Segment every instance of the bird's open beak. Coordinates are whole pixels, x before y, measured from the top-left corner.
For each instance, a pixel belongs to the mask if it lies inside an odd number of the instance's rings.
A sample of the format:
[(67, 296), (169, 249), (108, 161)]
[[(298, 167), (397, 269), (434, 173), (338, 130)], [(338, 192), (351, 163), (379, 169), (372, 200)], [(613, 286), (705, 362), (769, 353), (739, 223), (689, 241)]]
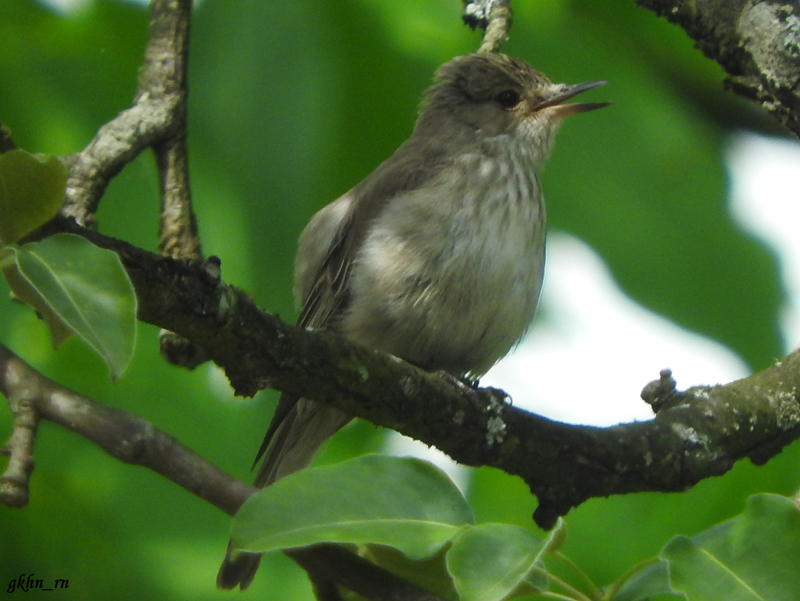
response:
[(601, 108), (609, 105), (611, 102), (564, 104), (565, 101), (583, 92), (605, 85), (608, 81), (595, 81), (593, 82), (586, 82), (572, 85), (550, 98), (536, 106), (535, 111), (549, 108), (551, 115), (559, 118), (563, 118), (569, 115)]

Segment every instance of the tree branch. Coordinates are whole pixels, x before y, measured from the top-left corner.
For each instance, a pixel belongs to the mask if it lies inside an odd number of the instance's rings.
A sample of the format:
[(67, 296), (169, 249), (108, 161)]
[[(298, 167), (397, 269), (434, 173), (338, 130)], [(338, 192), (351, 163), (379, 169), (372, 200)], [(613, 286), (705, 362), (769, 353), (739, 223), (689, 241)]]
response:
[[(151, 19), (148, 32), (148, 39), (135, 102), (143, 98), (175, 98), (176, 102), (171, 117), (174, 125), (163, 132), (163, 138), (153, 144), (159, 178), (161, 202), (161, 213), (159, 225), (159, 248), (162, 254), (174, 258), (198, 259), (202, 256), (196, 221), (192, 205), (186, 138), (186, 124), (188, 89), (188, 54), (192, 0), (152, 0), (151, 5)], [(162, 329), (159, 333), (159, 346), (162, 357), (172, 364), (192, 369), (209, 358), (203, 349), (170, 331)]]
[(498, 52), (503, 43), (508, 40), (508, 33), (513, 21), (513, 14), (510, 0), (463, 0), (464, 6), (462, 18), (467, 25), (474, 29), (479, 26), (484, 32), (484, 37), (478, 52)]
[(162, 137), (164, 129), (171, 124), (170, 118), (179, 100), (173, 97), (151, 99), (147, 97), (141, 99), (132, 107), (122, 112), (114, 119), (100, 128), (96, 136), (82, 152), (62, 158), (69, 171), (65, 202), (61, 210), (62, 214), (73, 218), (82, 225), (92, 225), (98, 204), (110, 181), (145, 148), (149, 147)]
[[(233, 478), (143, 419), (121, 410), (97, 403), (41, 375), (0, 343), (0, 392), (14, 405), (22, 405), (39, 418), (46, 419), (80, 435), (96, 444), (108, 454), (125, 463), (144, 466), (162, 475), (232, 516), (241, 505), (256, 489)], [(31, 462), (32, 443), (27, 454)], [(15, 422), (15, 436), (19, 425)]]
[(719, 63), (729, 76), (726, 82), (734, 92), (756, 102), (790, 131), (800, 138), (800, 6), (792, 0), (758, 1), (746, 0), (706, 0), (702, 3), (683, 0), (637, 0), (638, 4), (682, 27), (706, 56)]
[(0, 502), (10, 507), (20, 508), (26, 506), (29, 500), (29, 478), (35, 466), (33, 455), (33, 449), (39, 420), (36, 412), (31, 406), (26, 394), (27, 390), (23, 389), (16, 394), (8, 397), (10, 408), (14, 417), (12, 434), (3, 448), (2, 452), (9, 457), (9, 461), (3, 474), (0, 478)]
[[(18, 508), (20, 482), (24, 487), (27, 502), (27, 480), (33, 468), (32, 449), (36, 426), (40, 418), (51, 421), (90, 440), (110, 455), (125, 463), (145, 467), (161, 475), (232, 516), (257, 489), (239, 481), (145, 420), (127, 412), (98, 403), (47, 378), (32, 368), (0, 343), (0, 391), (8, 400), (15, 414), (14, 430), (6, 448), (12, 449), (12, 458), (0, 482), (0, 501)], [(380, 601), (437, 601), (438, 597), (336, 545), (321, 545), (286, 552), (303, 568), (337, 582), (369, 599)]]
[(141, 71), (135, 103), (143, 98), (162, 97), (174, 97), (176, 101), (171, 117), (174, 125), (164, 132), (164, 138), (153, 145), (159, 174), (162, 209), (160, 224), (160, 249), (163, 254), (175, 258), (199, 259), (201, 254), (196, 221), (192, 207), (186, 141), (186, 121), (188, 90), (187, 84), (190, 19), (192, 4), (191, 0), (180, 0), (176, 2), (165, 0), (154, 0), (151, 4), (151, 18), (143, 67)]
[(504, 403), (505, 394), (492, 389), (473, 389), (424, 371), (391, 356), (359, 346), (328, 332), (297, 329), (258, 309), (246, 294), (221, 282), (215, 269), (207, 270), (204, 263), (171, 260), (73, 225), (70, 230), (120, 255), (137, 291), (140, 320), (174, 331), (206, 349), (213, 360), (224, 369), (237, 394), (250, 396), (267, 387), (324, 402), (438, 448), (460, 463), (472, 466), (489, 465), (523, 478), (540, 502), (533, 519), (546, 529), (561, 515), (590, 498), (644, 491), (683, 491), (705, 478), (723, 474), (743, 457), (762, 464), (800, 435), (800, 350), (757, 375), (722, 386), (696, 387), (682, 393), (670, 392), (669, 387), (649, 386), (648, 401), (660, 408), (654, 420), (601, 428), (561, 424)]
[[(144, 64), (133, 106), (99, 129), (95, 137), (84, 150), (63, 159), (70, 171), (62, 214), (74, 218), (80, 225), (92, 225), (99, 202), (110, 181), (143, 150), (149, 147), (156, 147), (164, 197), (164, 210), (169, 216), (165, 223), (171, 224), (176, 215), (181, 225), (162, 238), (162, 247), (170, 250), (176, 245), (185, 252), (199, 252), (191, 209), (185, 157), (186, 71), (191, 0), (152, 0), (150, 24)], [(188, 232), (192, 236), (177, 243), (172, 238), (186, 236)]]

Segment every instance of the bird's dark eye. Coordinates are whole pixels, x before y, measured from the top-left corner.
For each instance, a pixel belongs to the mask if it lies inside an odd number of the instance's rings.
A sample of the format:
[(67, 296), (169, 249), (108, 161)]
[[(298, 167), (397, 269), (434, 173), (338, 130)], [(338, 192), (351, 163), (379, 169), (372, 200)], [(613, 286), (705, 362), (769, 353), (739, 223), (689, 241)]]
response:
[(506, 109), (510, 109), (516, 106), (520, 101), (520, 95), (517, 91), (510, 89), (499, 92), (495, 98), (495, 99), (502, 107)]

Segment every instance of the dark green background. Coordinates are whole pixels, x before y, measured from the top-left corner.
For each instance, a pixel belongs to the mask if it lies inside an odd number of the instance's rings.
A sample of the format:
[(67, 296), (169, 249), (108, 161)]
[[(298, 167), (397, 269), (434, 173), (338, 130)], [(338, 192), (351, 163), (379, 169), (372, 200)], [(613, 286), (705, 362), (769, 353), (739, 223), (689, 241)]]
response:
[[(571, 82), (606, 78), (612, 83), (591, 98), (613, 100), (612, 107), (564, 126), (545, 175), (551, 227), (575, 233), (603, 255), (628, 295), (684, 326), (722, 341), (758, 370), (782, 354), (776, 320), (780, 297), (775, 258), (735, 227), (726, 212), (727, 178), (721, 155), (732, 127), (774, 128), (759, 111), (721, 90), (722, 71), (693, 48), (683, 32), (625, 0), (519, 1), (507, 53), (524, 58), (556, 80)], [(459, 23), (459, 0), (237, 0), (205, 0), (195, 11), (191, 45), (189, 139), (193, 192), (205, 254), (220, 256), (225, 280), (248, 290), (262, 307), (292, 321), (292, 265), (297, 236), (312, 213), (362, 179), (410, 133), (420, 95), (436, 67), (450, 57), (476, 50), (480, 38)], [(54, 593), (62, 599), (230, 599), (213, 588), (216, 569), (225, 548), (229, 518), (153, 473), (118, 463), (75, 435), (44, 422), (39, 433), (30, 506), (21, 511), (0, 507), (0, 591), (21, 574), (70, 579), (70, 590)], [(135, 90), (148, 17), (143, 7), (106, 0), (67, 20), (27, 0), (0, 1), (0, 120), (10, 128), (18, 145), (30, 151), (63, 154), (82, 149), (100, 126), (128, 106)], [(43, 373), (97, 400), (137, 413), (243, 479), (270, 415), (274, 393), (262, 393), (253, 400), (234, 399), (220, 374), (209, 365), (190, 374), (163, 363), (156, 353), (155, 328), (141, 325), (134, 364), (117, 384), (110, 383), (101, 360), (74, 339), (54, 353), (43, 326), (28, 309), (0, 300), (0, 339)], [(602, 584), (659, 550), (675, 533), (692, 534), (740, 512), (747, 495), (763, 491), (791, 494), (798, 485), (796, 444), (762, 469), (745, 464), (682, 495), (643, 494), (592, 501), (570, 513), (566, 552)], [(158, 206), (153, 158), (146, 153), (112, 183), (98, 215), (102, 231), (155, 250)], [(535, 502), (521, 482), (490, 469), (477, 469), (470, 494), (479, 521), (507, 521), (530, 527)], [(267, 558), (248, 598), (303, 599), (311, 597), (302, 571), (278, 554)], [(360, 423), (340, 434), (320, 460), (333, 462), (355, 452), (379, 449), (382, 431)], [(0, 410), (0, 439), (10, 433), (10, 415)]]

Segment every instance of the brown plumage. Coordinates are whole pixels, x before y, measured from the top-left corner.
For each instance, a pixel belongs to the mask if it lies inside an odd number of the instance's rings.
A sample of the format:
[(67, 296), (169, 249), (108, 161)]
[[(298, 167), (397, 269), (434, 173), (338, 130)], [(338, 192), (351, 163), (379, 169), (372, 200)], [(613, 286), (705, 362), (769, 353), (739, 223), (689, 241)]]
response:
[[(522, 339), (534, 315), (543, 278), (546, 216), (538, 177), (563, 116), (597, 108), (605, 104), (562, 104), (567, 99), (604, 82), (575, 85), (555, 84), (524, 62), (501, 55), (484, 53), (455, 58), (441, 67), (425, 97), (412, 136), (365, 180), (316, 214), (302, 233), (296, 264), (296, 292), (302, 307), (299, 327), (331, 329), (360, 344), (398, 356), (423, 367), (461, 375), (480, 376)], [(254, 483), (261, 488), (309, 464), (320, 445), (352, 418), (338, 409), (283, 394), (256, 460), (266, 453)], [(255, 573), (260, 555), (230, 552), (230, 547), (218, 576), (219, 588), (248, 587)]]

